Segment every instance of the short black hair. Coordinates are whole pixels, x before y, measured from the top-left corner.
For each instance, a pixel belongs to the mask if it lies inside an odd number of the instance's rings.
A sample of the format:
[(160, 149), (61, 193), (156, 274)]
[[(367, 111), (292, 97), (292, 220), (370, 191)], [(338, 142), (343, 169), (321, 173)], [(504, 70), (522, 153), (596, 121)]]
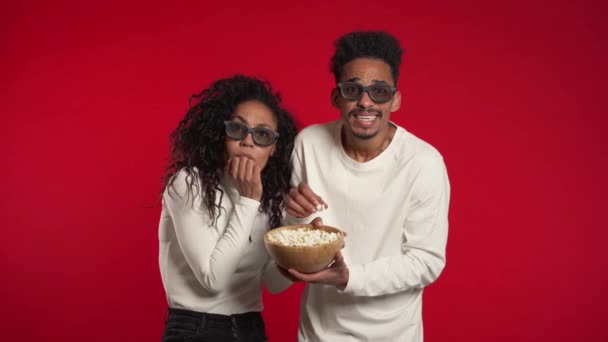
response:
[(396, 85), (398, 80), (402, 54), (404, 53), (397, 39), (392, 35), (383, 31), (352, 31), (340, 37), (334, 42), (335, 52), (330, 61), (330, 68), (335, 78), (337, 84), (340, 80), (344, 65), (357, 58), (365, 58), (378, 59), (384, 61), (390, 66), (391, 74)]

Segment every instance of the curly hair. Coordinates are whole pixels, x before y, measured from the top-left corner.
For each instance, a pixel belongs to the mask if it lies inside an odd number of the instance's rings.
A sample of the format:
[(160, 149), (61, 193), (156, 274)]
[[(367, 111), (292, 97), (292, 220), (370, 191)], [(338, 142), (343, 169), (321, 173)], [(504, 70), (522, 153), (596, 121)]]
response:
[[(275, 152), (269, 159), (261, 175), (263, 190), (260, 211), (266, 213), (270, 219), (270, 229), (281, 225), (292, 172), (291, 156), (297, 131), (290, 113), (282, 107), (280, 94), (274, 91), (269, 83), (255, 78), (241, 75), (234, 75), (233, 77), (217, 80), (208, 88), (190, 98), (190, 108), (170, 136), (170, 160), (163, 176), (163, 192), (173, 184), (175, 174), (181, 170), (187, 172), (186, 179), (189, 197), (193, 192), (193, 188), (198, 186), (193, 180), (198, 177), (201, 188), (202, 204), (215, 224), (220, 216), (222, 208), (221, 204), (224, 193), (218, 186), (224, 174), (224, 168), (227, 161), (226, 157), (224, 121), (228, 120), (240, 103), (255, 99), (270, 108), (277, 122), (279, 137), (276, 143)], [(192, 106), (192, 98), (200, 100)], [(219, 192), (220, 199), (216, 205), (216, 196)]]
[(344, 65), (357, 58), (364, 58), (379, 59), (387, 63), (390, 67), (392, 76), (396, 85), (398, 80), (402, 54), (404, 53), (397, 39), (393, 36), (383, 31), (353, 31), (340, 37), (334, 42), (335, 52), (330, 61), (330, 70), (334, 75), (336, 83), (340, 82), (340, 78), (343, 71)]

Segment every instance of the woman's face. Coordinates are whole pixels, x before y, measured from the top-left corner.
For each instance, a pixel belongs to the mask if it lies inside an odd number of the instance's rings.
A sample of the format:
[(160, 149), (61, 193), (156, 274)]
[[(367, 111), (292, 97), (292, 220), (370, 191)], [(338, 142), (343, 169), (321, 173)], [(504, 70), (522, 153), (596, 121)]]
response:
[[(250, 100), (241, 103), (237, 106), (229, 121), (241, 124), (250, 128), (263, 128), (276, 133), (278, 124), (270, 108), (261, 102), (256, 100)], [(254, 161), (261, 170), (265, 167), (269, 158), (275, 152), (276, 139), (269, 146), (262, 146), (256, 143), (253, 138), (251, 131), (244, 138), (240, 140), (233, 138), (226, 134), (225, 143), (228, 158), (232, 158), (238, 156), (245, 157)], [(269, 131), (260, 131), (259, 134), (269, 133)]]

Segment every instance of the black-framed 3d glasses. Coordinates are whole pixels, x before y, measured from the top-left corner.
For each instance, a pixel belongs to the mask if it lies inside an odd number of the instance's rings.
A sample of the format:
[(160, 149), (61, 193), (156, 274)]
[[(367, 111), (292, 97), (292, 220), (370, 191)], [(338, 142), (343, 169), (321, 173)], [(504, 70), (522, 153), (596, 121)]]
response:
[(377, 103), (384, 103), (390, 101), (396, 92), (396, 88), (387, 84), (382, 84), (382, 83), (365, 86), (356, 82), (342, 82), (337, 84), (339, 90), (342, 97), (349, 100), (358, 100), (362, 98), (364, 92), (367, 92), (370, 98)]
[(250, 128), (243, 124), (237, 122), (231, 121), (225, 121), (225, 132), (229, 137), (237, 140), (241, 140), (245, 139), (248, 134), (251, 132), (254, 143), (258, 145), (263, 147), (271, 145), (278, 139), (279, 135), (278, 133), (273, 131), (270, 129), (262, 127), (258, 127)]

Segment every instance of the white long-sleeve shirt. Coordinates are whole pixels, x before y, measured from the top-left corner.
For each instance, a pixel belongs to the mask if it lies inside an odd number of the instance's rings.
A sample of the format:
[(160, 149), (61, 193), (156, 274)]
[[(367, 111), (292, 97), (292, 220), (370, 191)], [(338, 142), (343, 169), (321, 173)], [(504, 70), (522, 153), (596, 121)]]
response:
[[(221, 214), (213, 226), (211, 218), (203, 207), (198, 177), (193, 177), (194, 186), (191, 195), (187, 194), (186, 172), (180, 170), (175, 177), (173, 186), (165, 190), (163, 197), (163, 206), (159, 226), (159, 261), (162, 280), (170, 307), (202, 312), (228, 315), (263, 310), (261, 285), (262, 279), (270, 292), (279, 292), (291, 283), (279, 273), (265, 250), (263, 236), (267, 230), (269, 220), (267, 215), (258, 211), (261, 202), (241, 196), (225, 177), (218, 186), (224, 193), (221, 202)], [(220, 203), (220, 193), (216, 191), (216, 203)]]
[(441, 155), (430, 145), (398, 126), (391, 142), (381, 154), (366, 163), (355, 162), (345, 153), (341, 141), (341, 120), (325, 124), (310, 126), (302, 131), (296, 139), (293, 158), (294, 166), (293, 184), (308, 183), (312, 190), (322, 197), (329, 208), (301, 221), (308, 222), (316, 216), (322, 217), (324, 223), (347, 231), (346, 245), (342, 252), (350, 272), (347, 287), (342, 291), (328, 285), (308, 284), (303, 294), (299, 332), (299, 341), (385, 341), (418, 342), (423, 340), (422, 319), (422, 289), (437, 278), (445, 265), (445, 255), (448, 227), (448, 211), (450, 188), (446, 169)]

